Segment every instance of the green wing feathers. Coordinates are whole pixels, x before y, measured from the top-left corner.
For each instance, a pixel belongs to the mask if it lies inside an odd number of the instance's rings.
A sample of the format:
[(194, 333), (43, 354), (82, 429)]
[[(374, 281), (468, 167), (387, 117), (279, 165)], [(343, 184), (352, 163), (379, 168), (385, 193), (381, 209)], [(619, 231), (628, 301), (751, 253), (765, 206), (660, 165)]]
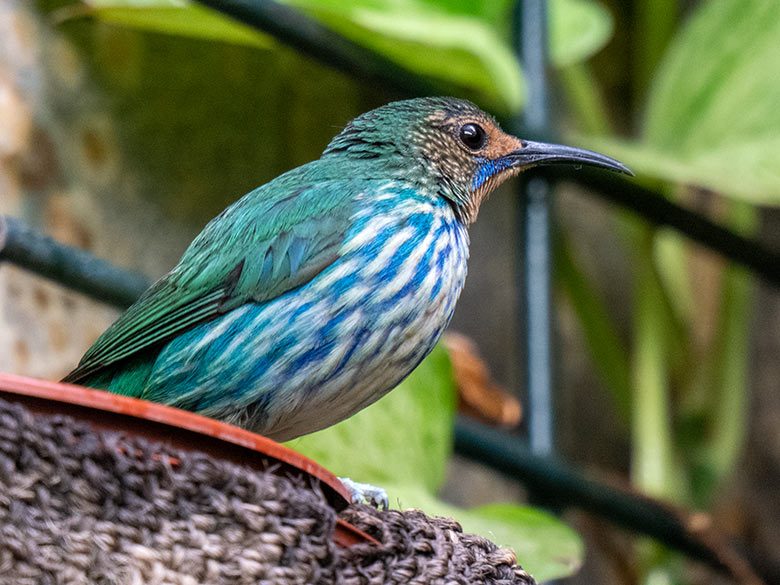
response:
[(276, 182), (285, 182), (283, 176), (246, 195), (209, 223), (191, 244), (176, 267), (156, 283), (108, 329), (86, 353), (77, 367), (62, 381), (74, 383), (104, 383), (119, 366), (132, 365), (132, 357), (148, 356), (150, 351), (191, 328), (249, 302), (262, 302), (276, 297), (309, 281), (336, 259), (349, 227), (357, 186), (350, 181), (333, 180), (315, 183), (291, 193), (283, 188), (284, 196), (274, 196)]
[(169, 277), (165, 277), (151, 288), (113, 324), (107, 329), (83, 357), (78, 366), (62, 380), (71, 383), (81, 382), (101, 371), (107, 366), (114, 364), (170, 338), (197, 324), (217, 316), (224, 292), (222, 288), (203, 294), (194, 291), (184, 294), (171, 284)]

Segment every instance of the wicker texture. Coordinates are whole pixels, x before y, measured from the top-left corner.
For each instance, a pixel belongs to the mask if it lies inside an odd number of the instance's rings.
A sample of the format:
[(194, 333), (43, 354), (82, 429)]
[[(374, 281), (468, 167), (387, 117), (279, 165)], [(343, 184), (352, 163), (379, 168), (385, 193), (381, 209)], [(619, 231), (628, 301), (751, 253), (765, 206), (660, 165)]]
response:
[(381, 512), (366, 506), (353, 506), (343, 513), (346, 519), (381, 541), (384, 546), (358, 545), (342, 550), (331, 541), (337, 515), (318, 492), (275, 474), (257, 472), (232, 463), (113, 432), (97, 431), (68, 417), (33, 415), (22, 406), (0, 400), (0, 583), (5, 584), (224, 584), (315, 584), (376, 585), (384, 583), (529, 585), (534, 582), (515, 562), (514, 555), (477, 536), (464, 534), (454, 520), (429, 518), (419, 511)]

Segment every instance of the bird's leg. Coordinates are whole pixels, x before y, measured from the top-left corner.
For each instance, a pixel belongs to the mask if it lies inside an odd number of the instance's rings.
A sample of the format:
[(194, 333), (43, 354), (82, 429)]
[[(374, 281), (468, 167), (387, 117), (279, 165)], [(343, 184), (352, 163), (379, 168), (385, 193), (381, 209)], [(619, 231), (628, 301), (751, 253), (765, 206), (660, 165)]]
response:
[(348, 478), (338, 478), (351, 494), (351, 501), (356, 504), (365, 502), (379, 509), (386, 510), (389, 508), (389, 501), (386, 491), (382, 488), (366, 483), (362, 483), (356, 482)]

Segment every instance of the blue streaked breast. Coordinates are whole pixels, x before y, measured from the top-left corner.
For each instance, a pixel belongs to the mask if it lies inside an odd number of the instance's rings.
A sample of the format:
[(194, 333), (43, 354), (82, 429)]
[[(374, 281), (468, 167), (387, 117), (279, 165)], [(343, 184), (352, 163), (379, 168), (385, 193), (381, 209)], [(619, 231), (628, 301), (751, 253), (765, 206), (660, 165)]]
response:
[(266, 303), (248, 303), (171, 341), (158, 356), (143, 395), (247, 428), (283, 441), (334, 424), (380, 398), (407, 376), (432, 349), (449, 321), (465, 279), (468, 250), (468, 233), (444, 199), (389, 185), (382, 191), (361, 194), (338, 260), (306, 284)]

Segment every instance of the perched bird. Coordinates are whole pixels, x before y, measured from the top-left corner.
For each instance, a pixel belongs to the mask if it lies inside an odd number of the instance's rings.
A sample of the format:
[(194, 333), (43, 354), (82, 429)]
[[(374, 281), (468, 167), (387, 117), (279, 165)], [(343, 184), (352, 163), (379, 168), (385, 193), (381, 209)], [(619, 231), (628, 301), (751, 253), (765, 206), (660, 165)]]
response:
[(533, 166), (554, 163), (593, 165), (629, 174), (630, 170), (611, 158), (586, 150), (522, 140), (502, 132), (494, 120), (468, 101), (450, 98), (422, 98), (392, 103), (359, 116), (331, 141), (320, 159), (291, 170), (244, 196), (211, 221), (190, 245), (175, 268), (157, 282), (104, 333), (64, 380), (190, 410), (255, 431), (277, 440), (286, 440), (333, 425), (382, 397), (408, 375), (433, 348), (450, 319), (465, 279), (469, 245), (468, 227), (476, 218), (482, 201), (505, 179)]

